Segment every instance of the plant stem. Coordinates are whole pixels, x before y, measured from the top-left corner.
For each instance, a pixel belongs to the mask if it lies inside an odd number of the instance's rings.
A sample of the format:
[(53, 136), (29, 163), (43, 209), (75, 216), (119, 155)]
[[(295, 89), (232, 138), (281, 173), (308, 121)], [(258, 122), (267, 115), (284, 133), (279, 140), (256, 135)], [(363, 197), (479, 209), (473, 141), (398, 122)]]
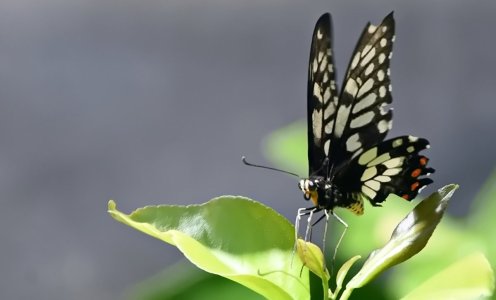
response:
[(340, 300), (345, 300), (349, 299), (350, 296), (353, 290), (354, 289), (346, 288), (339, 299)]

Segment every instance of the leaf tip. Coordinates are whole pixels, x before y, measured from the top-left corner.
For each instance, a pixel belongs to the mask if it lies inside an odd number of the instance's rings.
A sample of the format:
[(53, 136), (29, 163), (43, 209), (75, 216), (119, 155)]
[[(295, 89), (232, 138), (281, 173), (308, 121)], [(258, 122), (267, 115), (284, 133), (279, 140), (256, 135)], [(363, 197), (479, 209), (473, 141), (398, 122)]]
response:
[(114, 200), (109, 200), (108, 203), (108, 212), (111, 212), (116, 210), (116, 204)]
[(437, 192), (440, 197), (439, 202), (445, 206), (446, 206), (447, 202), (451, 199), (454, 193), (459, 187), (459, 185), (457, 184), (452, 183), (444, 186), (442, 188), (438, 189), (438, 192)]
[(459, 187), (459, 184), (452, 183), (447, 185), (446, 185), (437, 190), (439, 191), (438, 192), (443, 195), (447, 195), (451, 196)]

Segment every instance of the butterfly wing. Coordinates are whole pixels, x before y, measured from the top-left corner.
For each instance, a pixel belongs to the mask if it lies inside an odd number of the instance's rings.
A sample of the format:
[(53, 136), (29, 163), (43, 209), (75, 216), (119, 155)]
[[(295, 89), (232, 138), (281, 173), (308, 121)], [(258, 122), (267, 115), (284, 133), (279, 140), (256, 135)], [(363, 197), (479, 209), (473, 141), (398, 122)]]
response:
[(394, 36), (395, 23), (392, 12), (377, 26), (367, 24), (356, 46), (344, 80), (343, 88), (336, 105), (332, 106), (333, 118), (325, 126), (325, 133), (329, 132), (330, 146), (328, 153), (330, 164), (335, 171), (350, 159), (365, 150), (379, 143), (384, 139), (392, 124), (392, 110), (384, 106), (392, 102), (390, 80), (390, 61)]
[(335, 80), (334, 66), (332, 50), (331, 23), (331, 17), (328, 12), (320, 17), (316, 24), (312, 38), (308, 76), (307, 101), (308, 151), (309, 171), (309, 175), (313, 175), (326, 176), (327, 169), (324, 165), (325, 160), (328, 155), (331, 141), (331, 129), (330, 125), (333, 121), (335, 117), (337, 98), (337, 90)]
[(432, 180), (423, 176), (434, 172), (434, 169), (427, 167), (428, 158), (418, 153), (430, 146), (426, 139), (409, 136), (402, 136), (387, 140), (369, 149), (353, 158), (347, 165), (337, 171), (334, 182), (340, 189), (343, 195), (342, 201), (343, 205), (339, 205), (349, 208), (357, 214), (363, 213), (363, 198), (368, 199), (372, 205), (377, 206), (386, 199), (389, 194), (396, 194), (407, 200), (411, 200), (416, 197), (423, 187), (433, 182)]

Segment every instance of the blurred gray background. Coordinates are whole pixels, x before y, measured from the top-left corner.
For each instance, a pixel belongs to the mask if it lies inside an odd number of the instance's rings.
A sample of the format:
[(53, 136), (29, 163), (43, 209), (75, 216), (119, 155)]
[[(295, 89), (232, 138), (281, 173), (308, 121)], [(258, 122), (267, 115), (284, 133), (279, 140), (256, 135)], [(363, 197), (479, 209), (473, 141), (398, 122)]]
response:
[(496, 1), (419, 1), (401, 4), (394, 1), (168, 0), (0, 0), (0, 299), (121, 299), (129, 287), (155, 274), (181, 257), (177, 250), (114, 221), (106, 212), (107, 201), (114, 198), (125, 213), (148, 204), (176, 203), (181, 204), (200, 203), (221, 194), (240, 194), (260, 200), (293, 219), (295, 211), (304, 204), (293, 177), (243, 167), (239, 159), (244, 153), (254, 162), (266, 163), (261, 152), (261, 141), (271, 131), (305, 116), (306, 75), (311, 33), (319, 15), (327, 11), (333, 13), (338, 76), (342, 76), (359, 35), (367, 21), (378, 22), (392, 10), (396, 10), (397, 36), (392, 64), (392, 74), (395, 120), (391, 136), (410, 133), (428, 138), (433, 146), (427, 153), (437, 171), (434, 175), (435, 183), (428, 192), (453, 181), (462, 185), (449, 212), (461, 217), (469, 210), (471, 201), (495, 165), (496, 60), (495, 55)]

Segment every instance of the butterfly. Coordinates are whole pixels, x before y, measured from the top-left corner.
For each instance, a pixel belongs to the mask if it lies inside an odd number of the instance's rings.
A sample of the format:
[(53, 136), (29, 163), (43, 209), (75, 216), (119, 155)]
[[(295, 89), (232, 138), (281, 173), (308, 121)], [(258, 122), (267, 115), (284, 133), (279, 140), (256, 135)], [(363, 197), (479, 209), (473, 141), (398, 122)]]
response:
[(403, 136), (384, 140), (392, 125), (392, 110), (387, 106), (392, 102), (390, 72), (390, 63), (395, 35), (395, 24), (392, 12), (378, 25), (367, 24), (360, 37), (354, 51), (345, 76), (342, 89), (339, 93), (335, 77), (333, 57), (330, 13), (325, 13), (317, 21), (312, 38), (308, 71), (307, 107), (308, 152), (309, 178), (299, 180), (299, 186), (306, 200), (311, 200), (313, 207), (298, 209), (297, 224), (302, 216), (309, 215), (309, 221), (314, 212), (324, 211), (324, 215), (313, 224), (332, 213), (347, 228), (347, 224), (334, 214), (334, 208), (343, 207), (358, 215), (364, 214), (364, 201), (368, 201), (374, 206), (379, 206), (391, 194), (395, 194), (409, 201), (416, 197), (421, 190), (433, 181), (425, 176), (435, 171), (427, 166), (428, 158), (418, 153), (430, 146), (426, 139), (412, 136)]
[[(395, 23), (392, 11), (378, 26), (367, 23), (353, 52), (340, 93), (336, 83), (332, 49), (331, 18), (329, 13), (323, 14), (316, 23), (312, 38), (308, 71), (307, 96), (307, 125), (309, 178), (300, 179), (298, 185), (305, 199), (312, 201), (313, 206), (299, 209), (295, 224), (295, 236), (298, 232), (301, 216), (309, 215), (305, 238), (306, 242), (312, 226), (324, 218), (328, 221), (330, 214), (346, 227), (337, 245), (341, 242), (348, 225), (333, 212), (336, 207), (346, 208), (358, 215), (364, 214), (364, 201), (369, 201), (372, 206), (379, 206), (391, 194), (395, 194), (409, 201), (415, 198), (422, 189), (433, 182), (428, 176), (436, 170), (427, 166), (429, 159), (419, 153), (429, 147), (429, 142), (425, 139), (408, 135), (384, 140), (392, 125), (392, 110), (388, 105), (392, 103), (390, 72), (390, 63), (395, 35)], [(247, 165), (279, 171), (299, 177), (297, 174), (274, 168), (248, 163), (243, 156), (243, 162)], [(321, 211), (325, 212), (316, 222), (311, 223), (313, 214)], [(324, 246), (327, 227), (327, 222), (324, 233)]]

